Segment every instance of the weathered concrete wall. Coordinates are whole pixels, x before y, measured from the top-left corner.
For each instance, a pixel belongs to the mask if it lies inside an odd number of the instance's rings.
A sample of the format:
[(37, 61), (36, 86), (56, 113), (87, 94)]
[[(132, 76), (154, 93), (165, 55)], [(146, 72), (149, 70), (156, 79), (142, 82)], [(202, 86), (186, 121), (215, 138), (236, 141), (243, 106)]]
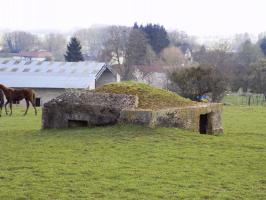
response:
[(115, 124), (119, 117), (120, 111), (118, 108), (102, 106), (103, 105), (81, 105), (75, 104), (71, 105), (67, 104), (56, 105), (44, 106), (43, 111), (43, 116), (42, 120), (43, 124), (42, 123), (43, 128), (66, 128), (70, 126), (69, 124), (70, 122), (74, 123), (75, 122), (79, 123), (82, 122), (86, 122), (86, 126), (97, 126), (102, 125)]
[(155, 122), (156, 120), (155, 115), (155, 111), (154, 111), (147, 109), (125, 109), (121, 111), (119, 121), (121, 123), (127, 123), (140, 125), (144, 125), (152, 128), (156, 126)]
[(151, 127), (177, 127), (197, 132), (199, 132), (200, 124), (200, 115), (208, 114), (207, 134), (217, 134), (223, 132), (221, 121), (222, 104), (202, 104), (202, 105), (186, 107), (179, 108), (163, 109), (154, 111), (152, 110), (127, 109), (122, 110), (120, 115), (119, 122), (136, 124), (145, 125)]
[(208, 121), (207, 128), (207, 133), (210, 134), (215, 134), (223, 131), (221, 122), (222, 104), (204, 104), (202, 105), (194, 106), (164, 110), (159, 110), (161, 111), (156, 112), (156, 123), (154, 123), (158, 126), (161, 126), (178, 127), (198, 132), (199, 131), (200, 123), (200, 115), (208, 114), (207, 115)]
[(42, 128), (68, 128), (70, 123), (83, 123), (88, 126), (113, 124), (116, 123), (120, 115), (121, 110), (127, 108), (136, 108), (138, 105), (138, 97), (131, 95), (117, 94), (99, 93), (84, 91), (86, 92), (69, 93), (67, 92), (61, 95), (45, 104), (44, 104), (42, 116)]
[(142, 109), (138, 109), (138, 99), (136, 96), (121, 94), (116, 94), (100, 93), (85, 91), (77, 91), (75, 92), (66, 92), (59, 96), (44, 104), (43, 111), (42, 124), (43, 128), (65, 128), (77, 125), (94, 126), (121, 123), (137, 124), (152, 127), (176, 127), (198, 132), (199, 132), (202, 127), (201, 116), (207, 117), (204, 126), (205, 134), (215, 134), (222, 133), (223, 131), (221, 122), (222, 104), (198, 104), (197, 106), (193, 106), (174, 108), (156, 110)]

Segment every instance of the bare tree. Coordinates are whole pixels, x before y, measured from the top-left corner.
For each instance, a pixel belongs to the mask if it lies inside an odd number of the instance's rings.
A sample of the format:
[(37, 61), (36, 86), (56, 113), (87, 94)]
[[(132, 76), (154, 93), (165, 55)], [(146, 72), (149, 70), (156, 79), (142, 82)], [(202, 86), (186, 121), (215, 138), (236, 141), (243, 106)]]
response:
[(196, 41), (195, 37), (191, 36), (189, 36), (186, 32), (182, 31), (173, 31), (168, 33), (170, 42), (171, 45), (174, 46), (179, 47), (183, 52), (184, 54), (187, 49), (193, 50), (198, 48), (199, 46)]
[(251, 92), (257, 93), (264, 94), (264, 99), (266, 99), (266, 61), (265, 59), (261, 59), (256, 62), (251, 64), (249, 70), (248, 76), (250, 84), (250, 89), (253, 91)]
[(178, 67), (183, 66), (185, 63), (185, 57), (181, 50), (178, 48), (173, 46), (171, 47), (166, 48), (162, 51), (161, 56), (162, 60), (169, 66)]
[(109, 28), (105, 26), (103, 27), (98, 27), (86, 29), (81, 29), (75, 32), (74, 35), (77, 39), (78, 38), (81, 43), (82, 47), (83, 47), (82, 50), (84, 54), (87, 54), (96, 58), (98, 58), (101, 54), (104, 48), (104, 45), (109, 38), (108, 29)]
[[(124, 73), (124, 79), (128, 80), (129, 79), (135, 79), (134, 74), (136, 70), (135, 67), (137, 66), (152, 65), (157, 59), (156, 53), (155, 53), (150, 45), (149, 46), (148, 40), (143, 32), (137, 29), (132, 29), (130, 33), (126, 49), (125, 59), (124, 68), (125, 68)], [(142, 76), (146, 77), (146, 76), (145, 72), (139, 72), (143, 75)]]
[(221, 42), (215, 44), (212, 48), (207, 50), (203, 47), (197, 52), (194, 53), (194, 60), (200, 64), (200, 65), (207, 66), (212, 66), (219, 70), (226, 75), (230, 75), (232, 71), (233, 65), (235, 64), (234, 61), (233, 52), (231, 52), (230, 45), (229, 43), (225, 41), (221, 41)]
[(120, 65), (122, 62), (121, 58), (123, 59), (125, 58), (127, 41), (128, 41), (130, 29), (128, 27), (120, 26), (112, 26), (108, 28), (109, 39), (105, 42), (104, 47), (105, 45), (105, 53), (115, 62)]
[(56, 34), (50, 33), (52, 34), (47, 35), (44, 40), (43, 43), (43, 48), (48, 51), (52, 53), (55, 60), (58, 61), (63, 61), (64, 59), (64, 54), (66, 50), (66, 48), (67, 42), (65, 36), (61, 34)]
[(247, 41), (251, 41), (250, 35), (247, 33), (243, 33), (241, 34), (236, 34), (233, 39), (232, 42), (232, 49), (235, 51), (240, 51), (243, 44), (244, 43)]
[(13, 31), (15, 32), (11, 32), (4, 34), (3, 38), (5, 47), (8, 48), (9, 52), (13, 53), (17, 53), (23, 50), (31, 50), (39, 47), (39, 41), (38, 37), (30, 33), (25, 32), (21, 31)]
[(146, 55), (147, 57), (148, 45), (148, 41), (143, 32), (139, 31), (140, 30), (133, 29), (130, 33), (126, 51), (126, 64), (131, 66), (136, 65), (145, 65), (147, 60)]
[(169, 37), (170, 43), (175, 46), (181, 46), (179, 45), (185, 42), (189, 42), (189, 37), (187, 33), (183, 31), (173, 31), (168, 33)]

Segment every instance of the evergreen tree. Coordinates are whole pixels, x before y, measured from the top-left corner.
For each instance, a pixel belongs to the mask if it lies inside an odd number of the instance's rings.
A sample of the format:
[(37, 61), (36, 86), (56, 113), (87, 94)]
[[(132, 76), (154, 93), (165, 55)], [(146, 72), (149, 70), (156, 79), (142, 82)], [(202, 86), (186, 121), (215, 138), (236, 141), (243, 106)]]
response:
[[(139, 29), (144, 32), (153, 50), (158, 54), (165, 48), (168, 46), (170, 42), (169, 39), (167, 32), (164, 27), (159, 25), (153, 24), (148, 24), (145, 26), (139, 26)], [(135, 29), (138, 26), (134, 26)]]
[(266, 38), (263, 38), (261, 42), (260, 47), (264, 55), (266, 56)]
[(84, 61), (84, 59), (81, 52), (81, 48), (82, 48), (79, 41), (78, 41), (76, 37), (72, 37), (71, 40), (67, 46), (67, 50), (66, 55), (63, 56), (65, 56), (65, 60), (69, 62), (75, 62)]
[(136, 21), (133, 26), (133, 29), (139, 29), (139, 27)]
[(146, 63), (147, 46), (148, 44), (147, 40), (145, 36), (141, 31), (133, 29), (130, 34), (128, 44), (127, 42), (126, 57), (126, 62), (129, 66), (140, 65), (145, 65)]

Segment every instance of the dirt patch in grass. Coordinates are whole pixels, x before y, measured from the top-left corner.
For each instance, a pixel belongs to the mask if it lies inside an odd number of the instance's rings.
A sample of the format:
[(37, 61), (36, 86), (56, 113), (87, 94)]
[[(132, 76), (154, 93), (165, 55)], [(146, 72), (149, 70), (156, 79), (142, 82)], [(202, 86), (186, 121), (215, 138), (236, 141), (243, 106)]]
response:
[(124, 82), (107, 84), (96, 89), (95, 91), (98, 92), (102, 92), (120, 94), (137, 95), (139, 98), (139, 108), (146, 109), (159, 109), (164, 108), (177, 107), (188, 106), (197, 105), (198, 103), (182, 97), (178, 95), (175, 93), (165, 90), (149, 86), (149, 85), (141, 83), (139, 83), (131, 81), (128, 81)]

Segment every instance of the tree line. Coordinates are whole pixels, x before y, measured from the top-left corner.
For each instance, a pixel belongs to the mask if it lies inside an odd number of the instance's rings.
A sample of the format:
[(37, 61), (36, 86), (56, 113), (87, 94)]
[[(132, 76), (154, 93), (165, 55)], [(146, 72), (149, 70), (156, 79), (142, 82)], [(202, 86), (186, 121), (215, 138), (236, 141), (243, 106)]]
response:
[(123, 79), (127, 80), (136, 78), (134, 72), (137, 66), (155, 66), (163, 68), (168, 75), (169, 81), (168, 89), (176, 91), (184, 96), (195, 100), (198, 96), (209, 93), (213, 101), (220, 101), (226, 91), (237, 91), (241, 88), (245, 91), (264, 94), (266, 97), (266, 38), (263, 33), (256, 42), (252, 41), (248, 34), (236, 35), (232, 42), (223, 41), (211, 46), (199, 44), (196, 42), (195, 38), (181, 31), (167, 31), (162, 25), (154, 24), (149, 24), (143, 25), (135, 23), (132, 27), (120, 26), (112, 26), (83, 29), (74, 32), (69, 43), (65, 35), (54, 33), (48, 34), (41, 38), (28, 32), (16, 31), (3, 34), (1, 42), (3, 47), (2, 52), (17, 53), (23, 50), (43, 49), (52, 52), (55, 61), (80, 61), (86, 59), (92, 59), (97, 61), (114, 63), (119, 66)]

